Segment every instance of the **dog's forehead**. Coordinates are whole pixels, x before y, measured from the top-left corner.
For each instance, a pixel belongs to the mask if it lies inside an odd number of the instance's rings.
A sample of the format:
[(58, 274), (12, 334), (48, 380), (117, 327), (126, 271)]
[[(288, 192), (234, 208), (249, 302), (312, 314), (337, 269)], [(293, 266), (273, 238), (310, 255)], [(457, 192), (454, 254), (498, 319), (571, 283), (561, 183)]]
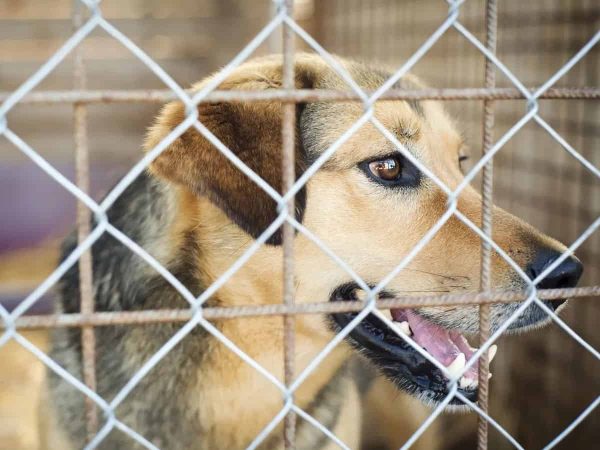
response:
[[(462, 144), (462, 140), (443, 110), (427, 102), (422, 102), (423, 115), (418, 114), (404, 101), (393, 100), (377, 102), (374, 107), (374, 116), (396, 139), (417, 156), (421, 156), (430, 161), (440, 158), (455, 162)], [(318, 157), (332, 145), (358, 121), (364, 112), (360, 103), (336, 103), (316, 108), (312, 117), (313, 127), (306, 123), (303, 132), (306, 139), (307, 149), (311, 159)], [(362, 161), (379, 156), (385, 156), (396, 151), (396, 145), (370, 122), (363, 125), (339, 147), (327, 163), (328, 168), (348, 168)]]
[[(419, 143), (423, 152), (433, 152), (449, 161), (455, 161), (463, 140), (440, 102), (433, 101), (401, 100), (383, 100), (375, 103), (373, 108), (374, 116), (403, 144)], [(364, 105), (359, 102), (340, 102), (338, 103), (319, 103), (310, 105), (308, 109), (310, 118), (305, 122), (304, 131), (307, 136), (308, 152), (313, 158), (317, 157), (333, 144), (364, 115)], [(372, 123), (367, 122), (338, 149), (328, 163), (328, 167), (349, 167), (360, 161), (380, 155), (387, 155), (395, 150), (394, 144), (383, 135)], [(350, 74), (361, 88), (372, 91), (377, 89), (390, 78), (392, 72), (351, 62), (347, 67)], [(406, 89), (420, 89), (425, 86), (414, 76), (407, 75), (394, 84), (393, 88)], [(322, 87), (332, 89), (348, 89), (338, 75), (332, 73), (325, 76)]]

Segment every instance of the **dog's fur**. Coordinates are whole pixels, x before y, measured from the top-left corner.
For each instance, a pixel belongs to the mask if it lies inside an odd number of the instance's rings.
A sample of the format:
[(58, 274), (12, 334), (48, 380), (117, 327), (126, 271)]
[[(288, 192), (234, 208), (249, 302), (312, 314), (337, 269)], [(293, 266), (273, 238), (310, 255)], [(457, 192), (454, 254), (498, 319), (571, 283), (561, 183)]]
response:
[[(199, 295), (240, 256), (278, 215), (273, 200), (238, 170), (192, 127), (175, 140), (152, 164), (149, 171), (132, 184), (109, 211), (110, 222), (160, 261), (195, 295)], [(201, 327), (196, 327), (151, 370), (116, 410), (116, 417), (162, 449), (244, 449), (282, 407), (281, 392)], [(370, 124), (366, 124), (333, 155), (296, 196), (296, 217), (365, 280), (377, 283), (404, 257), (446, 211), (446, 196), (424, 176), (417, 188), (397, 191), (376, 185), (357, 168), (358, 162), (392, 153), (395, 148)], [(244, 162), (278, 191), (281, 187), (281, 102), (203, 104), (199, 106), (199, 120)], [(131, 311), (189, 306), (174, 288), (141, 259), (110, 236), (104, 235), (93, 247), (94, 291), (97, 311)], [(467, 292), (479, 289), (480, 238), (453, 216), (409, 265), (388, 286), (395, 293)], [(463, 142), (441, 105), (435, 102), (380, 101), (375, 105), (375, 114), (412, 153), (453, 189), (463, 178), (458, 162)], [(296, 403), (335, 433), (352, 448), (360, 448), (361, 388), (348, 361), (353, 351), (342, 342), (296, 392)], [(138, 370), (180, 328), (182, 324), (155, 324), (96, 328), (98, 394), (110, 401)], [(279, 230), (205, 305), (210, 306), (260, 305), (282, 302), (282, 250)], [(362, 105), (354, 102), (318, 102), (297, 106), (296, 172), (298, 176), (362, 114)], [(213, 321), (216, 328), (277, 378), (283, 379), (282, 317), (259, 317)], [(348, 274), (302, 234), (295, 235), (295, 298), (297, 303), (327, 301), (334, 288), (349, 281)], [(81, 448), (85, 440), (84, 397), (58, 376), (49, 379), (47, 447), (66, 449)], [(494, 239), (520, 266), (526, 266), (541, 246), (560, 250), (564, 247), (501, 209), (494, 208)], [(227, 90), (264, 90), (281, 87), (281, 57), (265, 57), (242, 64), (219, 88)], [(334, 336), (326, 318), (318, 315), (300, 315), (296, 321), (296, 369), (302, 370)], [(343, 81), (317, 56), (302, 54), (296, 56), (296, 87), (310, 89), (345, 89)], [(52, 358), (81, 379), (80, 330), (62, 329), (54, 332)], [(429, 307), (419, 311), (440, 324), (473, 332), (477, 329), (477, 307)], [(148, 133), (145, 148), (151, 149), (185, 118), (185, 108), (180, 102), (167, 104)], [(376, 89), (390, 74), (386, 69), (340, 60), (361, 87)], [(78, 272), (76, 266), (62, 279), (59, 312), (79, 312)], [(321, 433), (303, 420), (298, 423), (298, 449), (325, 450), (331, 445)], [(468, 186), (458, 200), (458, 209), (479, 226), (482, 200), (475, 190)], [(512, 269), (497, 254), (493, 258), (493, 286), (500, 288), (520, 287)], [(116, 429), (102, 442), (102, 449), (137, 448), (135, 442)], [(517, 305), (495, 305), (492, 310), (492, 326), (496, 327)], [(282, 447), (281, 433), (275, 429), (262, 447), (270, 449)], [(403, 400), (389, 399), (388, 419), (393, 408), (402, 417)], [(410, 76), (397, 83), (397, 87), (421, 86)], [(65, 255), (75, 247), (73, 236), (65, 244)], [(369, 416), (371, 427), (379, 421)]]

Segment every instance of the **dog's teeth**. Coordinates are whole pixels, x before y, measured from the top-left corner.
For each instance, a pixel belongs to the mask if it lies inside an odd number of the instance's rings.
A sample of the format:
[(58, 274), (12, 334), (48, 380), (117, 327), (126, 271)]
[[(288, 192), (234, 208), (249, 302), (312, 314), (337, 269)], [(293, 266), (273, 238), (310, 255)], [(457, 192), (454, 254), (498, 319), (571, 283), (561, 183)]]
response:
[(388, 320), (393, 321), (393, 319), (391, 313), (389, 309), (384, 309), (386, 310), (380, 310), (380, 311)]
[(406, 321), (402, 321), (404, 322), (396, 322), (396, 327), (402, 331), (402, 332), (408, 336), (412, 336), (412, 332), (410, 328), (409, 323)]
[(488, 358), (490, 363), (491, 363), (495, 356), (497, 352), (498, 347), (495, 344), (491, 346), (490, 347), (488, 350)]
[(478, 384), (478, 380), (462, 376), (459, 381), (459, 387), (463, 389), (474, 389), (476, 388)]
[[(459, 387), (462, 389), (476, 389), (478, 385), (478, 379), (469, 378), (465, 376), (462, 376), (459, 381)], [(492, 378), (492, 374), (488, 372), (488, 380)]]
[(466, 358), (464, 353), (459, 353), (455, 359), (451, 364), (447, 366), (447, 370), (452, 378), (454, 378), (461, 374), (465, 366), (466, 362)]
[(459, 383), (459, 387), (462, 389), (466, 389), (470, 384), (469, 380), (465, 377), (464, 376), (460, 378)]

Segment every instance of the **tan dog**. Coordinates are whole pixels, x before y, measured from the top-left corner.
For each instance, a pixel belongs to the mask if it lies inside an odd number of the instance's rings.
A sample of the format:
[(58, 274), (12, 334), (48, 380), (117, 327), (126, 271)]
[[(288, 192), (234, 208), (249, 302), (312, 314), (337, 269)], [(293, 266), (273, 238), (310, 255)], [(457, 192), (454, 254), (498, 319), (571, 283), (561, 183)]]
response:
[[(197, 296), (232, 265), (277, 216), (275, 202), (243, 174), (193, 128), (188, 130), (154, 161), (148, 174), (138, 178), (108, 213), (111, 222), (152, 254)], [(296, 197), (296, 218), (372, 286), (386, 276), (447, 210), (447, 196), (370, 124), (365, 125), (314, 175)], [(162, 449), (244, 449), (283, 406), (279, 390), (199, 326), (183, 339), (141, 382), (116, 411), (116, 417)], [(365, 356), (362, 366), (372, 367), (400, 388), (431, 404), (441, 401), (447, 393), (447, 381), (442, 372), (411, 348), (380, 320), (370, 315), (330, 354), (298, 390), (295, 401), (353, 449), (360, 448), (362, 422), (369, 422), (369, 438), (380, 437), (380, 445), (398, 445), (377, 424), (406, 416), (406, 401), (388, 401), (380, 422), (371, 410), (361, 412), (361, 397), (369, 385), (357, 383), (356, 369), (346, 361), (358, 351)], [(452, 216), (415, 259), (385, 287), (384, 296), (478, 291), (481, 240), (459, 220)], [(281, 186), (281, 104), (277, 102), (200, 104), (198, 119), (244, 162), (278, 191)], [(459, 163), (464, 156), (461, 138), (438, 102), (381, 101), (375, 105), (375, 115), (420, 161), (453, 190), (464, 177)], [(111, 237), (105, 236), (93, 248), (97, 311), (187, 308), (187, 303), (161, 276)], [(131, 377), (182, 325), (174, 324), (97, 328), (99, 395), (110, 401)], [(478, 308), (449, 306), (390, 311), (398, 326), (445, 365), (457, 371), (473, 352), (461, 333), (475, 333), (478, 327)], [(231, 306), (282, 302), (282, 250), (279, 230), (206, 304)], [(361, 295), (351, 277), (303, 234), (295, 235), (295, 299), (297, 303), (353, 300)], [(362, 105), (355, 102), (317, 102), (298, 106), (296, 170), (298, 176), (362, 115)], [(566, 250), (564, 246), (499, 208), (494, 208), (494, 240), (533, 278)], [(215, 321), (219, 330), (276, 377), (283, 379), (282, 321), (279, 316)], [(83, 397), (65, 382), (52, 376), (49, 403), (53, 408), (49, 448), (80, 448), (84, 444)], [(337, 314), (329, 316), (301, 315), (296, 320), (296, 368), (302, 370), (354, 314)], [(281, 57), (266, 57), (242, 64), (218, 89), (263, 90), (281, 87)], [(302, 53), (296, 57), (296, 87), (306, 89), (346, 89), (339, 76), (319, 57)], [(79, 330), (59, 330), (54, 335), (52, 357), (80, 377)], [(151, 149), (185, 118), (185, 107), (175, 101), (164, 108), (147, 136), (146, 149)], [(392, 74), (387, 70), (340, 59), (356, 82), (365, 89), (376, 89)], [(568, 258), (539, 285), (543, 287), (574, 287), (582, 271), (576, 258)], [(522, 289), (525, 284), (500, 256), (493, 256), (493, 288)], [(303, 421), (298, 422), (298, 449), (336, 448), (322, 433)], [(479, 225), (482, 199), (472, 187), (465, 188), (458, 201), (458, 210)], [(61, 311), (78, 311), (78, 275), (75, 268), (63, 280)], [(135, 442), (116, 429), (103, 440), (102, 449), (137, 448)], [(545, 321), (544, 313), (531, 306), (509, 328), (517, 329)], [(505, 304), (492, 307), (492, 326), (496, 330), (519, 305)], [(470, 399), (476, 399), (475, 366), (461, 380), (461, 392)], [(277, 428), (264, 443), (264, 448), (282, 448), (281, 430)], [(398, 82), (398, 87), (418, 85), (412, 78)], [(377, 388), (380, 399), (390, 395), (389, 388)], [(547, 303), (556, 310), (561, 301)]]

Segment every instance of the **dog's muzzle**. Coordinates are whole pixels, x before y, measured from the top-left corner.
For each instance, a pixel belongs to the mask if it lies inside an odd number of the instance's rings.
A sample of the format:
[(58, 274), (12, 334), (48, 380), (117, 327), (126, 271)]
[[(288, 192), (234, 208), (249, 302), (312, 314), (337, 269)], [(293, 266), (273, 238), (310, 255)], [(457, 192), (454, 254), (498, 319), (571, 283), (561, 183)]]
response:
[[(347, 341), (366, 357), (400, 388), (429, 403), (437, 403), (443, 401), (450, 391), (448, 378), (441, 370), (406, 341), (408, 337), (444, 366), (450, 377), (455, 378), (461, 375), (458, 381), (458, 391), (470, 401), (476, 401), (478, 382), (478, 362), (465, 370), (466, 363), (477, 351), (458, 330), (443, 327), (411, 309), (393, 309), (383, 312), (392, 323), (392, 328), (374, 314), (369, 314), (348, 334)], [(574, 257), (568, 257), (537, 283), (538, 289), (574, 288), (581, 276), (584, 266)], [(510, 326), (509, 330), (524, 328), (549, 320), (547, 314), (534, 304), (527, 308)], [(559, 252), (543, 249), (526, 269), (527, 275), (533, 280), (561, 256)], [(336, 288), (330, 297), (330, 301), (358, 301), (358, 292), (363, 292), (356, 283), (347, 283)], [(359, 313), (335, 313), (330, 316), (333, 329), (338, 332), (348, 325)], [(544, 302), (555, 312), (567, 299)], [(493, 345), (487, 350), (490, 363), (496, 354), (497, 347)], [(507, 308), (507, 318), (519, 305), (515, 304)], [(450, 405), (461, 405), (462, 401), (455, 397), (450, 401)], [(391, 297), (391, 293), (379, 292), (379, 298)]]

